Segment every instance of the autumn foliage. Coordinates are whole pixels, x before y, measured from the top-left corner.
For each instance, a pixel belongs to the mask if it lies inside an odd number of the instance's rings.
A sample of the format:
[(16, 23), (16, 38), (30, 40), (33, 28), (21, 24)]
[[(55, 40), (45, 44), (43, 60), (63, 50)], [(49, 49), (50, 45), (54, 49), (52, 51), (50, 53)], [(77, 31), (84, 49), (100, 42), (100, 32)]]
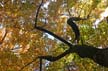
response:
[[(46, 33), (45, 33), (34, 28), (35, 24), (36, 13), (39, 6), (41, 2), (41, 0), (2, 0), (4, 1), (0, 1), (0, 71), (18, 71), (22, 68), (24, 69), (21, 71), (39, 71), (39, 59), (36, 57), (43, 55), (51, 55), (56, 56), (60, 54), (70, 47), (68, 47), (68, 46), (51, 36)], [(96, 47), (106, 48), (108, 45), (108, 21), (107, 17), (104, 17), (96, 29), (93, 28), (93, 24), (96, 20), (102, 18), (101, 14), (104, 12), (107, 7), (108, 1), (106, 0), (56, 0), (43, 0), (43, 3), (40, 9), (38, 16), (37, 25), (50, 31), (54, 33), (68, 41), (73, 43), (73, 41), (75, 37), (73, 30), (71, 28), (67, 23), (67, 19), (72, 16), (74, 17), (78, 17), (85, 18), (88, 16), (90, 17), (86, 20), (78, 21), (76, 22), (80, 30), (81, 36), (78, 44), (83, 44), (81, 43), (92, 45)], [(97, 64), (91, 60), (86, 58), (85, 59), (81, 58), (76, 54), (70, 54), (55, 62), (49, 62), (45, 60), (43, 62), (43, 71), (69, 71), (69, 69), (72, 71), (103, 71), (101, 70), (107, 71), (108, 69)], [(29, 64), (27, 63), (32, 62)]]

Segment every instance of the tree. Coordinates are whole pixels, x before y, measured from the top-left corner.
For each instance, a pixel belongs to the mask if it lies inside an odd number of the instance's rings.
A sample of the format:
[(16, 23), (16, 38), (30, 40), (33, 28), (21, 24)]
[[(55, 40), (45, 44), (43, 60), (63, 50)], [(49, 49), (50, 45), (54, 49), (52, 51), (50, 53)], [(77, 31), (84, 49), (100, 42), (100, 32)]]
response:
[[(5, 36), (2, 44), (1, 45), (0, 51), (1, 60), (0, 58), (1, 63), (0, 70), (3, 71), (11, 70), (12, 71), (20, 70), (23, 66), (24, 67), (23, 70), (26, 71), (38, 70), (39, 68), (39, 59), (35, 57), (37, 57), (43, 55), (43, 56), (46, 55), (50, 54), (56, 56), (60, 54), (69, 48), (68, 46), (63, 43), (60, 42), (56, 39), (52, 37), (51, 39), (48, 34), (41, 32), (35, 29), (34, 28), (35, 11), (37, 10), (40, 4), (40, 0), (24, 0), (12, 1), (6, 0), (0, 2), (0, 22), (1, 24), (0, 31), (2, 31), (2, 29), (6, 28), (7, 32), (6, 36)], [(44, 0), (41, 8), (38, 15), (37, 25), (49, 30), (60, 36), (66, 40), (71, 42), (75, 36), (71, 29), (70, 29), (69, 25), (67, 25), (66, 21), (67, 19), (66, 14), (69, 18), (69, 12), (72, 16), (77, 17), (85, 18), (88, 14), (90, 14), (90, 18), (89, 19), (76, 22), (80, 30), (82, 40), (84, 44), (89, 44), (94, 46), (92, 47), (97, 47), (99, 46), (106, 47), (108, 41), (105, 39), (108, 39), (107, 36), (107, 26), (106, 21), (103, 20), (97, 29), (94, 30), (92, 27), (92, 23), (98, 18), (101, 11), (105, 9), (106, 7), (106, 3), (108, 2), (95, 1), (93, 0), (93, 2), (89, 1), (85, 2), (87, 1), (74, 0), (76, 1), (68, 0), (64, 0), (50, 1)], [(76, 64), (74, 64), (78, 70), (83, 70), (91, 71), (95, 70), (98, 71), (103, 69), (107, 70), (107, 68), (100, 67), (91, 60), (89, 59), (83, 59), (78, 56), (76, 55), (78, 54), (70, 54), (72, 55), (68, 55), (56, 62), (51, 63), (50, 61), (47, 66), (46, 63), (48, 62), (44, 61), (43, 64), (43, 69), (52, 71), (52, 70), (56, 69), (56, 71), (60, 70), (65, 70), (65, 68), (69, 65), (70, 62), (74, 62)], [(1, 33), (1, 37), (3, 37), (5, 33)], [(79, 44), (81, 44), (81, 40), (80, 39)], [(34, 60), (33, 63), (30, 61)], [(27, 63), (31, 62), (30, 65)], [(28, 66), (25, 65), (28, 64)], [(46, 6), (44, 5), (47, 4)], [(47, 7), (48, 4), (48, 9)], [(72, 12), (71, 10), (72, 8)]]

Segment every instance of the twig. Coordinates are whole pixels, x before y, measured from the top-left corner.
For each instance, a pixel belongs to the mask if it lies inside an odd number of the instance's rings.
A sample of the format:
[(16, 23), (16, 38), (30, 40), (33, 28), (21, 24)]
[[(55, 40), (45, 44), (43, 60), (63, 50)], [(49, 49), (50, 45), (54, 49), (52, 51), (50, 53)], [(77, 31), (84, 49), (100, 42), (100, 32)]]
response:
[(40, 71), (42, 71), (42, 58), (40, 58)]
[(7, 30), (4, 31), (6, 31), (3, 37), (0, 42), (0, 44), (2, 44), (7, 34)]
[(67, 1), (67, 10), (70, 17), (71, 15), (68, 4), (68, 0)]
[(26, 67), (32, 63), (36, 61), (37, 57), (36, 58), (32, 60), (32, 61), (28, 63), (19, 70), (20, 71), (21, 71)]
[(41, 3), (38, 8), (36, 13), (35, 24), (35, 28), (37, 25), (38, 15), (41, 7), (43, 3), (43, 0), (41, 2)]

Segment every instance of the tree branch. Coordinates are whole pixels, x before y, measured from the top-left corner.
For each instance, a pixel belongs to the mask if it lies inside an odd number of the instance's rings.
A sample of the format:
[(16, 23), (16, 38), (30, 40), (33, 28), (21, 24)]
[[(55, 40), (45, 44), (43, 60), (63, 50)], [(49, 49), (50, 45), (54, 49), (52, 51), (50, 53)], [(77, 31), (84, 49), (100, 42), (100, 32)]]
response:
[[(47, 30), (43, 28), (36, 25), (37, 23), (38, 15), (36, 15), (39, 13), (39, 9), (37, 14), (36, 13), (35, 25), (35, 29), (36, 29), (49, 34), (56, 38), (57, 39), (63, 42), (69, 46), (70, 48), (61, 54), (55, 57), (53, 56), (48, 55), (50, 56), (40, 56), (37, 58), (43, 59), (47, 59), (45, 60), (52, 61), (53, 62), (58, 60), (68, 54), (73, 53), (77, 53), (80, 57), (85, 58), (89, 58), (93, 60), (97, 63), (103, 66), (107, 66), (108, 68), (108, 55), (107, 51), (108, 53), (108, 48), (106, 49), (99, 49), (92, 46), (84, 45), (73, 45), (67, 41), (55, 34), (50, 31)], [(89, 18), (89, 14), (87, 17), (88, 18), (81, 18), (75, 17), (71, 17), (72, 21), (74, 21), (85, 20)], [(41, 65), (40, 70), (42, 70), (42, 61), (40, 61), (40, 67)], [(69, 22), (68, 24), (70, 24)], [(75, 30), (76, 32), (76, 29)], [(101, 53), (103, 54), (100, 54)]]
[(71, 52), (69, 48), (68, 50), (67, 50), (61, 54), (55, 57), (53, 56), (48, 55), (46, 56), (40, 56), (37, 58), (44, 59), (45, 59), (52, 62), (56, 61), (60, 59), (68, 54), (72, 53)]
[(21, 71), (26, 67), (30, 65), (32, 63), (36, 61), (37, 57), (35, 58), (30, 62), (23, 66), (19, 71)]
[(72, 44), (64, 39), (53, 33), (52, 32), (45, 29), (41, 27), (37, 26), (35, 28), (43, 32), (47, 33), (51, 35), (62, 42), (63, 42), (69, 46), (69, 47), (74, 46)]
[(4, 31), (6, 31), (3, 37), (0, 42), (0, 44), (2, 44), (7, 34), (7, 30)]
[(80, 37), (80, 32), (78, 27), (76, 23), (72, 21), (75, 21), (71, 18), (70, 17), (67, 21), (67, 23), (71, 28), (75, 34), (75, 37), (74, 42), (77, 42), (78, 44)]
[(70, 48), (72, 45), (72, 44), (62, 38), (51, 32), (41, 27), (37, 26), (37, 23), (39, 11), (43, 3), (43, 0), (42, 0), (40, 5), (39, 6), (37, 10), (35, 21), (35, 29), (37, 29), (46, 33), (47, 33), (51, 35), (57, 39), (63, 42), (69, 46)]
[[(37, 27), (37, 22), (40, 9), (43, 3), (43, 0), (42, 0), (37, 10), (36, 15), (35, 22), (35, 26), (33, 27)], [(36, 58), (32, 60), (32, 61), (28, 63), (19, 70), (20, 71), (21, 71), (26, 67), (35, 61), (36, 61), (37, 57)], [(42, 65), (41, 67), (42, 61), (42, 59), (40, 59), (40, 71), (41, 71), (42, 67), (41, 69)]]
[(37, 22), (40, 9), (43, 3), (43, 0), (41, 2), (41, 3), (38, 8), (36, 13), (35, 24), (35, 28), (37, 26)]

